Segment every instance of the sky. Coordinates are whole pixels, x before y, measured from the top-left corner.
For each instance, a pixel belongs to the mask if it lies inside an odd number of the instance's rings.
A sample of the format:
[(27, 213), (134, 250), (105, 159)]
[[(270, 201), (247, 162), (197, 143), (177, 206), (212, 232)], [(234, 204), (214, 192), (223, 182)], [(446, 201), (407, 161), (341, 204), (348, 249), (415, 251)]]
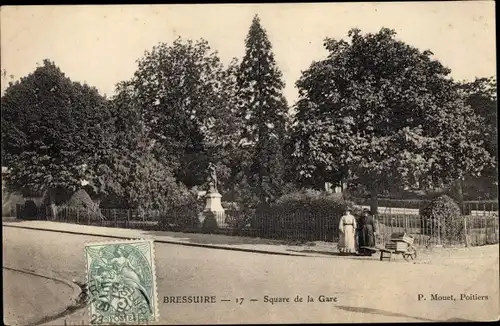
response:
[(46, 58), (53, 60), (69, 78), (94, 86), (104, 95), (113, 96), (116, 83), (131, 78), (137, 67), (136, 60), (142, 57), (145, 51), (162, 42), (172, 43), (179, 36), (185, 39), (205, 39), (227, 65), (233, 57), (241, 59), (244, 54), (244, 41), (254, 15), (258, 14), (272, 44), (278, 66), (282, 72), (286, 87), (283, 93), (291, 105), (295, 102), (298, 95), (294, 84), (313, 61), (325, 58), (327, 54), (322, 41), (327, 37), (346, 40), (349, 29), (357, 27), (363, 32), (378, 32), (383, 26), (396, 30), (399, 39), (422, 50), (429, 49), (434, 53), (434, 57), (452, 70), (452, 76), (459, 80), (472, 80), (476, 77), (486, 77), (496, 75), (495, 13), (493, 1), (467, 1), (459, 2), (447, 1), (443, 2), (369, 3), (250, 4), (168, 5), (50, 6), (2, 6), (0, 19), (1, 27), (1, 69), (7, 71), (7, 76), (2, 78), (2, 92), (12, 74), (16, 80), (32, 72)]

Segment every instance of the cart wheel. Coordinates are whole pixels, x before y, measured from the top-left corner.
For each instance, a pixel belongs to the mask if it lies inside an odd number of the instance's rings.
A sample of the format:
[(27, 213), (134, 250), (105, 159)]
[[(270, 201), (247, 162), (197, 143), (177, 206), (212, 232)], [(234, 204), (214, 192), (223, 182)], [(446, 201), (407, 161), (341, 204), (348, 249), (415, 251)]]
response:
[(417, 252), (415, 248), (412, 246), (410, 246), (407, 251), (407, 252), (403, 254), (403, 258), (407, 261), (415, 260), (417, 256)]

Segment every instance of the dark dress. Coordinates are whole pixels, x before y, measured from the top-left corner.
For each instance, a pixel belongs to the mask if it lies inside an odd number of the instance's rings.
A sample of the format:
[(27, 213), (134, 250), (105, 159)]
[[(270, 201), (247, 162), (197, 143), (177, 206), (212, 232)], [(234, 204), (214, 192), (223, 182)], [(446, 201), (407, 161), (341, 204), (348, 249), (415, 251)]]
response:
[(364, 223), (364, 216), (360, 216), (357, 220), (356, 237), (356, 244), (358, 252), (362, 251), (361, 250), (360, 247), (364, 246), (364, 245), (361, 238), (362, 230)]
[(374, 219), (372, 215), (367, 215), (361, 219), (361, 222), (359, 238), (360, 247), (374, 247), (375, 245), (375, 237), (374, 232), (376, 232), (375, 223)]

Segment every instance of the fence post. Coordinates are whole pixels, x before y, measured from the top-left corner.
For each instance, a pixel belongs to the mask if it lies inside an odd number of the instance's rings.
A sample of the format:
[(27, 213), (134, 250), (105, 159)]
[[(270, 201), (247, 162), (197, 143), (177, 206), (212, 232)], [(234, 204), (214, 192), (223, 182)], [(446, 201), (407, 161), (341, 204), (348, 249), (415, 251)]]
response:
[[(487, 221), (487, 217), (485, 212), (485, 208), (484, 206), (483, 216), (484, 228), (481, 229), (484, 230), (484, 243), (482, 244), (488, 244), (488, 238)], [(485, 207), (485, 204), (484, 205)]]
[(470, 246), (469, 239), (469, 237), (467, 227), (467, 218), (464, 214), (463, 218), (464, 228), (465, 244), (465, 246), (468, 247)]
[(79, 224), (79, 209), (77, 209), (76, 216), (76, 224)]
[(499, 228), (500, 226), (500, 222), (498, 218), (498, 215), (496, 219), (494, 219), (495, 237), (495, 241), (498, 243), (500, 239), (499, 238), (500, 232)]
[(127, 216), (126, 227), (127, 228), (129, 228), (130, 222), (132, 215), (132, 213), (131, 208), (128, 208)]
[(438, 235), (437, 241), (438, 239), (437, 243), (437, 246), (440, 247), (442, 246), (441, 241), (441, 217), (438, 217), (437, 220), (437, 237)]

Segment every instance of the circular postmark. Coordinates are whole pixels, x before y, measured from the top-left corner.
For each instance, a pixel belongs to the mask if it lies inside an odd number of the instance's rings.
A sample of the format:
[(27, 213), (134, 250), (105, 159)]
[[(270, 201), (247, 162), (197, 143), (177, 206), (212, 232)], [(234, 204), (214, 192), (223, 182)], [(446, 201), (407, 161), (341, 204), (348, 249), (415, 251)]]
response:
[(130, 244), (110, 244), (88, 249), (90, 259), (88, 267), (89, 290), (91, 309), (91, 324), (139, 323), (152, 320), (155, 307), (153, 302), (154, 294), (153, 274), (151, 265), (145, 255), (143, 248)]

